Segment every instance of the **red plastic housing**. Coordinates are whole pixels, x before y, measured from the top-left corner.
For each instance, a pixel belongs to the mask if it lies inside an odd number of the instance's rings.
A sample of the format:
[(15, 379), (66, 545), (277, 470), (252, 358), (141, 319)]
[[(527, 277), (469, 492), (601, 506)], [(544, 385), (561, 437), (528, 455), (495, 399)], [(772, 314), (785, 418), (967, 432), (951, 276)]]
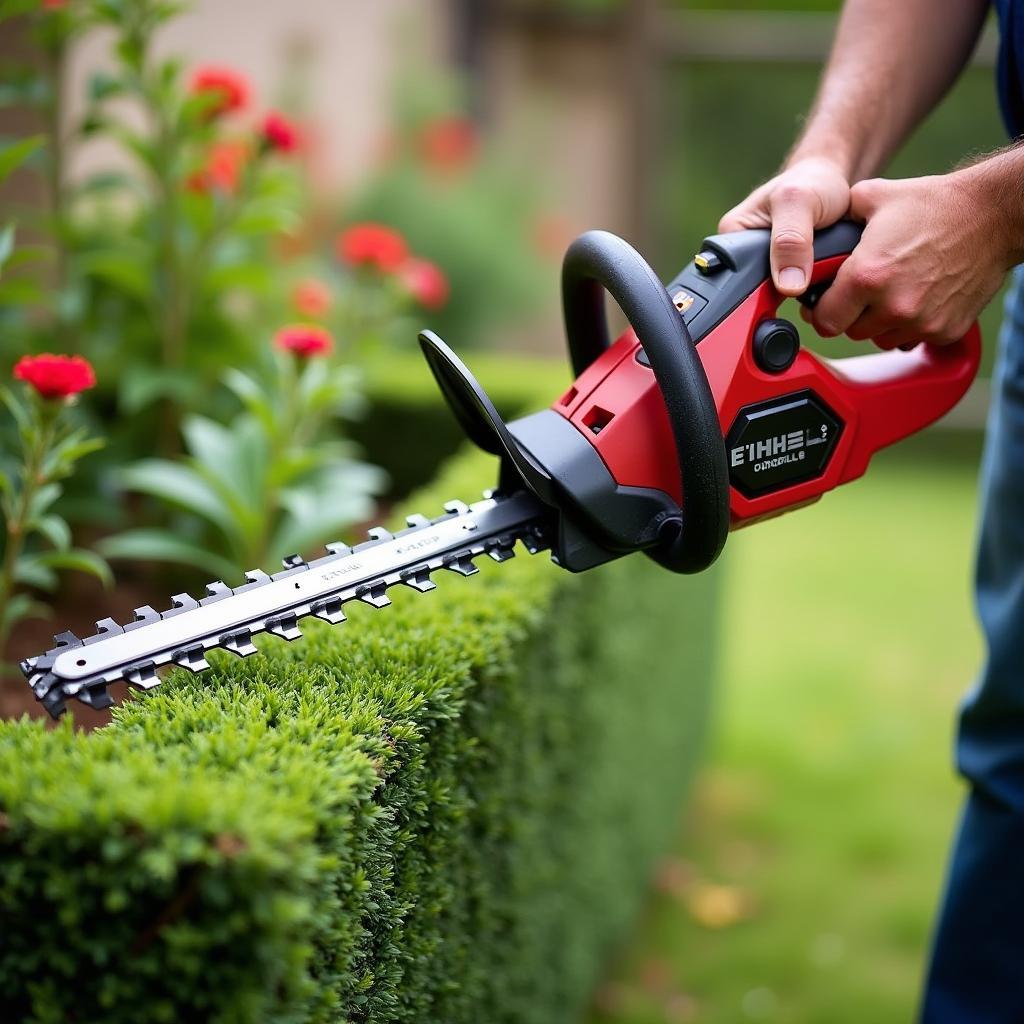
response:
[[(976, 323), (964, 338), (950, 346), (919, 345), (909, 351), (898, 350), (827, 361), (802, 348), (791, 367), (777, 375), (761, 370), (753, 358), (753, 334), (760, 321), (775, 316), (782, 299), (770, 282), (765, 282), (703, 339), (697, 346), (715, 401), (724, 438), (744, 406), (810, 389), (843, 421), (843, 430), (821, 475), (759, 496), (747, 497), (730, 487), (730, 507), (732, 528), (812, 502), (826, 492), (863, 475), (874, 452), (923, 429), (949, 411), (965, 393), (978, 369), (982, 342)], [(587, 369), (552, 407), (586, 436), (620, 485), (660, 489), (683, 504), (675, 444), (666, 408), (652, 370), (636, 360), (640, 342), (630, 329)], [(818, 262), (812, 271), (812, 283), (833, 278), (845, 255)]]

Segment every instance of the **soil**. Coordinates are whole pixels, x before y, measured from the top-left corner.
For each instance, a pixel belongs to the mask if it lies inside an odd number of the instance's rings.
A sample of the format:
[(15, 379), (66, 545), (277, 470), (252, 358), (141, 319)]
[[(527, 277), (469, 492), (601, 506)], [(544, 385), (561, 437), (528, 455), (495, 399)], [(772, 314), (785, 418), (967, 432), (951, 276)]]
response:
[[(12, 665), (24, 658), (40, 654), (54, 646), (53, 635), (68, 630), (83, 638), (95, 634), (95, 621), (110, 616), (120, 623), (134, 619), (133, 608), (147, 604), (162, 607), (161, 601), (153, 599), (167, 583), (158, 577), (146, 578), (123, 577), (111, 590), (105, 590), (99, 582), (81, 574), (67, 574), (62, 582), (62, 588), (54, 604), (51, 618), (23, 620), (15, 626), (9, 643), (8, 660)], [(23, 715), (52, 721), (32, 693), (20, 671), (12, 667), (0, 680), (0, 718), (9, 719)], [(110, 722), (110, 710), (97, 711), (73, 701), (68, 710), (73, 713), (75, 727), (88, 731)], [(117, 704), (125, 699), (128, 688), (122, 683), (111, 687), (111, 695)]]

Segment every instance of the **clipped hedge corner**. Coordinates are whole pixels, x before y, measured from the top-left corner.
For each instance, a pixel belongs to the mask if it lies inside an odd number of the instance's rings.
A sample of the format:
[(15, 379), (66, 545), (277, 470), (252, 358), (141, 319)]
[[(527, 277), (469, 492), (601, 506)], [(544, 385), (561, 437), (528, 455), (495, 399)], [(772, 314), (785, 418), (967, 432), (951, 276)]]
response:
[[(265, 637), (261, 654), (241, 663), (224, 654), (203, 677), (178, 673), (156, 692), (118, 708), (113, 726), (88, 735), (25, 720), (0, 726), (0, 1019), (23, 1022), (304, 1022), (311, 1021), (566, 1022), (583, 1008), (604, 961), (635, 915), (654, 861), (672, 840), (705, 721), (715, 579), (675, 577), (638, 555), (577, 577), (523, 553), (507, 565), (485, 564), (473, 579), (442, 576), (433, 595), (398, 592), (385, 612), (349, 605), (350, 623), (334, 628), (308, 620), (306, 641), (291, 645)], [(492, 460), (465, 452), (409, 506), (429, 512), (453, 495), (469, 499), (493, 479)], [(539, 401), (524, 388), (522, 405)]]

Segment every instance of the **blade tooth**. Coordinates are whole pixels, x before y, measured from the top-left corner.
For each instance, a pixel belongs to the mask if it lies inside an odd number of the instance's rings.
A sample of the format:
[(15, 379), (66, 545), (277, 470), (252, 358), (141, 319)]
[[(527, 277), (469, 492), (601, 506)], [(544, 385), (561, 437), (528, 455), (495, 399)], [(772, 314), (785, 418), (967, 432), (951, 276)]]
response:
[(240, 657), (248, 657), (257, 653), (257, 649), (252, 642), (252, 635), (250, 630), (246, 629), (230, 634), (226, 634), (220, 638), (220, 645), (226, 650)]
[(534, 555), (546, 549), (548, 546), (541, 532), (534, 527), (524, 532), (521, 538), (523, 545), (530, 554)]
[(459, 515), (469, 513), (469, 506), (465, 503), (457, 499), (453, 499), (445, 503), (443, 506), (444, 511), (450, 515)]
[(127, 632), (140, 627), (161, 620), (160, 614), (150, 605), (146, 605), (134, 609), (135, 618), (130, 622), (124, 625), (122, 631)]
[(38, 700), (43, 701), (48, 694), (55, 689), (60, 689), (58, 677), (50, 672), (35, 675), (29, 682), (34, 694)]
[(200, 607), (200, 602), (190, 595), (183, 593), (171, 596), (171, 607), (162, 613), (162, 618), (167, 619), (188, 611), (194, 610)]
[(206, 596), (199, 601), (199, 604), (203, 606), (209, 605), (233, 595), (233, 590), (222, 581), (218, 580), (210, 582), (206, 586)]
[(392, 538), (392, 534), (381, 527), (373, 527), (367, 531), (367, 535), (370, 539), (353, 546), (351, 552), (359, 552), (373, 547), (387, 540)]
[(97, 710), (102, 710), (112, 706), (114, 702), (105, 683), (99, 683), (83, 689), (77, 694), (77, 699), (85, 705)]
[(341, 542), (331, 542), (325, 545), (325, 549), (329, 555), (338, 556), (346, 556), (352, 552), (352, 547)]
[(493, 560), (500, 563), (509, 560), (515, 556), (515, 549), (508, 547), (499, 547), (489, 549), (487, 553)]
[(430, 577), (430, 567), (425, 563), (404, 571), (401, 575), (402, 582), (421, 593), (425, 593), (435, 589), (437, 585)]
[(311, 608), (311, 614), (318, 618), (331, 624), (337, 624), (346, 621), (346, 616), (343, 611), (343, 603), (340, 599), (334, 598), (315, 603)]
[(457, 552), (445, 557), (443, 564), (444, 568), (464, 576), (469, 576), (477, 573), (481, 570), (472, 562), (472, 553), (468, 551)]
[(246, 583), (233, 589), (235, 594), (243, 593), (270, 582), (272, 578), (269, 574), (259, 569), (245, 571)]
[(282, 569), (289, 570), (304, 567), (309, 567), (304, 558), (299, 554), (286, 555), (282, 560)]
[(111, 617), (107, 617), (96, 621), (95, 625), (97, 631), (96, 635), (86, 642), (94, 642), (105, 638), (109, 636), (123, 634), (125, 629)]
[(429, 526), (431, 525), (431, 519), (421, 514), (417, 513), (406, 516), (406, 524), (410, 529), (414, 529)]
[(377, 583), (358, 588), (355, 593), (356, 597), (375, 608), (383, 608), (391, 604), (391, 600), (386, 593), (386, 584), (382, 583)]
[(68, 630), (53, 636), (55, 649), (72, 649), (82, 646), (82, 642), (73, 631)]
[(200, 644), (187, 649), (175, 651), (171, 659), (173, 664), (197, 673), (207, 670), (211, 667), (205, 657), (205, 648)]
[(302, 637), (302, 633), (296, 623), (296, 616), (292, 614), (272, 619), (267, 619), (265, 628), (267, 632), (291, 642)]
[(494, 498), (499, 493), (494, 489), (486, 489), (482, 492), (482, 496), (484, 500), (490, 500)]
[(60, 687), (53, 687), (42, 693), (36, 695), (39, 701), (52, 718), (57, 719), (66, 711), (66, 698)]
[(145, 661), (130, 666), (121, 674), (125, 681), (135, 688), (146, 690), (150, 689), (157, 685), (160, 681), (156, 674), (156, 667), (153, 661)]

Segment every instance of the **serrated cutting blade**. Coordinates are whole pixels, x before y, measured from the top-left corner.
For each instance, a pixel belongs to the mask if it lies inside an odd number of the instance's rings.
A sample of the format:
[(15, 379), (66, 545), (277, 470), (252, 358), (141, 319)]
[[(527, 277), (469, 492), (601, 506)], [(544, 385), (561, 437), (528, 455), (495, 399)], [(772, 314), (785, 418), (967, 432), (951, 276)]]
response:
[(457, 501), (445, 504), (446, 513), (435, 519), (412, 515), (408, 529), (393, 534), (382, 528), (371, 529), (368, 541), (351, 548), (341, 544), (327, 545), (328, 555), (308, 562), (295, 555), (285, 560), (283, 571), (271, 576), (256, 569), (245, 574), (246, 582), (233, 590), (220, 580), (207, 584), (206, 595), (198, 601), (186, 594), (174, 595), (171, 608), (161, 613), (149, 606), (136, 609), (134, 619), (123, 626), (107, 618), (97, 623), (97, 634), (82, 640), (69, 631), (56, 636), (54, 649), (22, 662), (22, 669), (38, 700), (56, 718), (71, 697), (93, 707), (109, 705), (108, 684), (124, 680), (136, 688), (148, 690), (161, 682), (156, 670), (174, 664), (197, 673), (207, 670), (206, 652), (220, 647), (242, 657), (255, 653), (252, 636), (266, 632), (291, 641), (303, 636), (297, 622), (310, 615), (332, 622), (345, 622), (343, 604), (359, 600), (381, 609), (391, 603), (386, 590), (400, 583), (424, 594), (435, 588), (431, 573), (444, 568), (468, 576), (478, 571), (472, 560), (485, 554), (500, 562), (512, 556), (517, 540), (532, 554), (549, 547), (550, 509), (524, 490), (507, 496), (495, 495), (469, 506)]

